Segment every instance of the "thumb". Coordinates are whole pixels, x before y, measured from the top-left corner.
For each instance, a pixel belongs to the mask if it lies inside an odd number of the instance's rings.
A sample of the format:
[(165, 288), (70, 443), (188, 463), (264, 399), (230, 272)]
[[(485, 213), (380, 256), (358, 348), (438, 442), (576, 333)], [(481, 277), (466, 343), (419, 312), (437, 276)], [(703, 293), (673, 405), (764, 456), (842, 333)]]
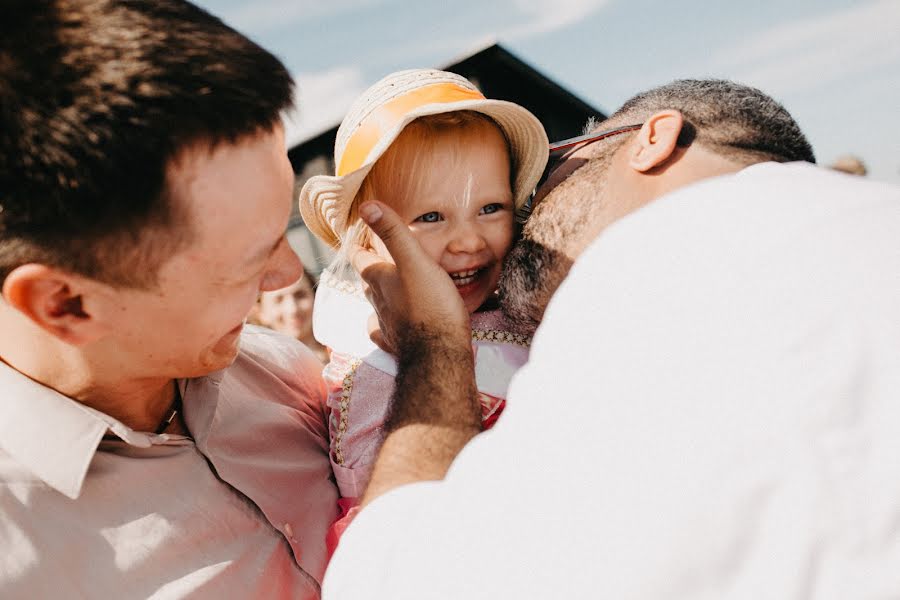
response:
[(403, 265), (407, 265), (418, 262), (426, 258), (425, 254), (407, 226), (395, 211), (389, 207), (377, 201), (368, 201), (360, 206), (359, 211), (360, 216), (382, 241), (396, 264), (401, 270)]

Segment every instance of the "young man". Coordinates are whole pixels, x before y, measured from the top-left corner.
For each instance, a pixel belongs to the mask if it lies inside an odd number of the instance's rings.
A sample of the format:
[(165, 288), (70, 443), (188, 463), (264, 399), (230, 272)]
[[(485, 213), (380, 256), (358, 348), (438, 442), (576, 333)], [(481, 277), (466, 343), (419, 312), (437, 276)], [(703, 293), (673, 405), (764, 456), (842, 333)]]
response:
[(900, 365), (900, 189), (815, 168), (810, 146), (785, 110), (758, 90), (724, 81), (681, 81), (638, 95), (569, 152), (539, 191), (521, 252), (508, 263), (506, 307), (540, 322), (529, 361), (511, 385), (507, 411), (490, 434), (478, 435), (472, 380), (472, 358), (462, 303), (437, 302), (453, 284), (424, 256), (395, 214), (379, 202), (361, 206), (360, 212), (388, 247), (396, 267), (360, 250), (354, 261), (371, 287), (384, 335), (401, 356), (393, 413), (361, 512), (345, 533), (328, 570), (325, 598), (845, 598), (879, 598), (900, 596), (897, 480)]
[(286, 286), (301, 276), (301, 265), (283, 237), (292, 204), (293, 174), (286, 155), (279, 113), (291, 104), (292, 80), (279, 60), (202, 10), (182, 1), (122, 2), (116, 0), (28, 1), (6, 9), (0, 44), (0, 360), (0, 595), (12, 597), (151, 597), (262, 597), (277, 594), (315, 598), (324, 569), (324, 535), (335, 516), (336, 491), (331, 481), (323, 407), (324, 393), (316, 359), (297, 342), (257, 331), (243, 332), (244, 319), (260, 292)]

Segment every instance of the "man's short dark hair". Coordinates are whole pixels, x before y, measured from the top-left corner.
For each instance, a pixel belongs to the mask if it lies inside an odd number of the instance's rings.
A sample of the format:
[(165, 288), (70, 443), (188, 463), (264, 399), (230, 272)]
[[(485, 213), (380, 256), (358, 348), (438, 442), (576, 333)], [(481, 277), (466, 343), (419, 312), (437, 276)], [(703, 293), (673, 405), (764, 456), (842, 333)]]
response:
[(700, 80), (691, 79), (676, 81), (639, 94), (626, 102), (606, 123), (641, 122), (657, 111), (674, 108), (682, 113), (686, 122), (680, 144), (685, 145), (696, 142), (724, 156), (745, 164), (767, 161), (785, 162), (804, 161), (815, 163), (815, 157), (811, 146), (790, 114), (776, 101), (758, 89), (726, 80)]
[(179, 152), (192, 145), (228, 143), (273, 128), (292, 101), (293, 82), (282, 62), (202, 9), (180, 0), (7, 0), (0, 30), (0, 283), (19, 265), (34, 261), (123, 286), (151, 286), (159, 266), (189, 235), (190, 229), (167, 194), (166, 168)]

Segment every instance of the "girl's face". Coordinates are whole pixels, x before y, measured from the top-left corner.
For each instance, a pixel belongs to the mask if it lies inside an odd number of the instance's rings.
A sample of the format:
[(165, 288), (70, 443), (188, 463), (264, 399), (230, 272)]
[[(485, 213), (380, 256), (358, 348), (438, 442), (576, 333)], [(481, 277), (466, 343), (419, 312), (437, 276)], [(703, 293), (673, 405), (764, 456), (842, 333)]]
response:
[[(378, 189), (378, 198), (392, 207), (405, 220), (422, 247), (452, 278), (470, 313), (478, 309), (496, 290), (504, 258), (511, 248), (514, 232), (514, 208), (510, 180), (509, 154), (505, 140), (496, 127), (485, 125), (441, 134), (428, 146), (429, 156), (412, 161), (416, 181), (411, 185), (395, 185), (393, 191)], [(386, 255), (386, 250), (376, 236), (376, 249)]]

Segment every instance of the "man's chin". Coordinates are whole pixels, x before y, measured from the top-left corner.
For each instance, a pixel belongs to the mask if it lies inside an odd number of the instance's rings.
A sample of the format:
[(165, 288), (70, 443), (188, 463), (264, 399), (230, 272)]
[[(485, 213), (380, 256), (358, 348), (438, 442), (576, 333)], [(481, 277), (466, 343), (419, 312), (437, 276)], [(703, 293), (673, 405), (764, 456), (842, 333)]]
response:
[(208, 349), (203, 358), (202, 363), (205, 373), (198, 374), (200, 376), (226, 368), (234, 362), (239, 352), (240, 346), (240, 339), (243, 325), (230, 331), (216, 342), (215, 345)]

